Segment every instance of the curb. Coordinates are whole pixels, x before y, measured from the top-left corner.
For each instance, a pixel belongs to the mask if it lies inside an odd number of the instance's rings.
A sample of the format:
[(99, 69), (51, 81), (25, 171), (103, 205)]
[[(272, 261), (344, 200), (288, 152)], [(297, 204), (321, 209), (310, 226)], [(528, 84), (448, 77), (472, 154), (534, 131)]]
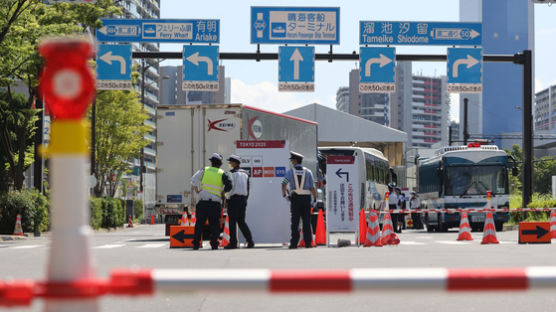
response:
[(24, 236), (8, 235), (0, 235), (0, 241), (6, 241), (21, 240), (25, 239), (31, 235), (28, 233), (24, 233)]
[(519, 225), (504, 225), (503, 227), (503, 231), (515, 231), (519, 230)]

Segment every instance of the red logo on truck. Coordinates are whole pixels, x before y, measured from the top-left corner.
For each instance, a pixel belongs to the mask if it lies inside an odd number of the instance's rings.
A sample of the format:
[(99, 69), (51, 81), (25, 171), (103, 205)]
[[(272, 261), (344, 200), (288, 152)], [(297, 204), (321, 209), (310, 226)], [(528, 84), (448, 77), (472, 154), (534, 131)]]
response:
[(221, 119), (214, 121), (208, 120), (209, 125), (208, 126), (208, 133), (212, 130), (226, 132), (230, 129), (234, 128), (234, 123), (230, 121), (227, 122), (227, 119)]

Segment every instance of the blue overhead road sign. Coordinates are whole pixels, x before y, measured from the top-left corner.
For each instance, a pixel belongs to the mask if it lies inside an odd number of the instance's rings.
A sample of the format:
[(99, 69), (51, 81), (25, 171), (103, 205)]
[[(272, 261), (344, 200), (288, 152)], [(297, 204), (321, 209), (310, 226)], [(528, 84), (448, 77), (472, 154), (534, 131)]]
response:
[(395, 48), (368, 48), (362, 47), (360, 50), (360, 76), (359, 91), (362, 93), (386, 93), (395, 91)]
[(460, 45), (478, 46), (482, 45), (482, 23), (436, 22), (410, 22), (388, 21), (360, 21), (360, 45)]
[(314, 91), (314, 72), (315, 56), (314, 47), (279, 46), (279, 91)]
[(448, 82), (447, 89), (449, 92), (460, 93), (478, 93), (482, 92), (482, 68), (483, 60), (481, 48), (448, 48), (447, 59), (447, 70)]
[(102, 90), (131, 89), (132, 88), (131, 79), (131, 45), (99, 45), (97, 52), (97, 89)]
[(168, 19), (164, 20), (154, 19), (102, 19), (103, 25), (97, 32), (97, 40), (103, 42), (159, 42), (182, 43), (219, 43), (219, 32), (220, 20), (180, 20)]
[(274, 44), (287, 43), (300, 44), (339, 44), (340, 26), (340, 9), (329, 7), (251, 7), (251, 43), (256, 44)]
[(218, 74), (218, 69), (219, 55), (218, 46), (189, 46), (185, 45), (183, 52), (183, 77), (182, 90), (199, 91), (218, 91), (219, 87)]

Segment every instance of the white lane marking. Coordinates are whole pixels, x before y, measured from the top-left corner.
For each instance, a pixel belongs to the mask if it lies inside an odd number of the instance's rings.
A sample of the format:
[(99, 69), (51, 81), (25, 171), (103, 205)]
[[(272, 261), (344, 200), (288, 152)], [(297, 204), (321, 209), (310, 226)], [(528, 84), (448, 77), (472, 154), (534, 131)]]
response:
[(513, 241), (514, 242), (510, 241), (499, 241), (501, 245), (502, 244), (517, 244), (517, 242)]
[(108, 249), (119, 248), (125, 246), (125, 244), (105, 244), (107, 245), (102, 245), (93, 247), (93, 248), (98, 249)]
[(158, 248), (168, 245), (167, 243), (150, 243), (148, 244), (143, 245), (141, 246), (136, 247), (138, 248)]
[(14, 246), (13, 249), (29, 249), (41, 247), (44, 245), (23, 245), (21, 246)]
[(435, 241), (435, 243), (451, 245), (470, 245), (471, 243), (472, 242), (464, 241)]
[(415, 238), (420, 239), (431, 239), (434, 237), (430, 236), (418, 236)]
[(425, 245), (425, 243), (424, 242), (410, 241), (400, 241), (400, 244), (403, 245)]

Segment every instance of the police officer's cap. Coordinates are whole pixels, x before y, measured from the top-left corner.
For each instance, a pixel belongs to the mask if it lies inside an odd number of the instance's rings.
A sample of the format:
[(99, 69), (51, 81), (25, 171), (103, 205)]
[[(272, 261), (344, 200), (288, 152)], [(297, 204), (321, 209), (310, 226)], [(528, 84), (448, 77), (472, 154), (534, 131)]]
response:
[(210, 160), (217, 160), (222, 161), (223, 159), (223, 158), (220, 154), (216, 153), (213, 153), (209, 159)]
[(297, 160), (301, 162), (302, 161), (304, 157), (303, 155), (296, 152), (292, 152), (294, 151), (290, 152), (290, 158), (288, 159), (293, 159)]
[(230, 155), (228, 159), (226, 160), (229, 161), (234, 161), (238, 163), (241, 163), (241, 158), (239, 156), (235, 155)]

